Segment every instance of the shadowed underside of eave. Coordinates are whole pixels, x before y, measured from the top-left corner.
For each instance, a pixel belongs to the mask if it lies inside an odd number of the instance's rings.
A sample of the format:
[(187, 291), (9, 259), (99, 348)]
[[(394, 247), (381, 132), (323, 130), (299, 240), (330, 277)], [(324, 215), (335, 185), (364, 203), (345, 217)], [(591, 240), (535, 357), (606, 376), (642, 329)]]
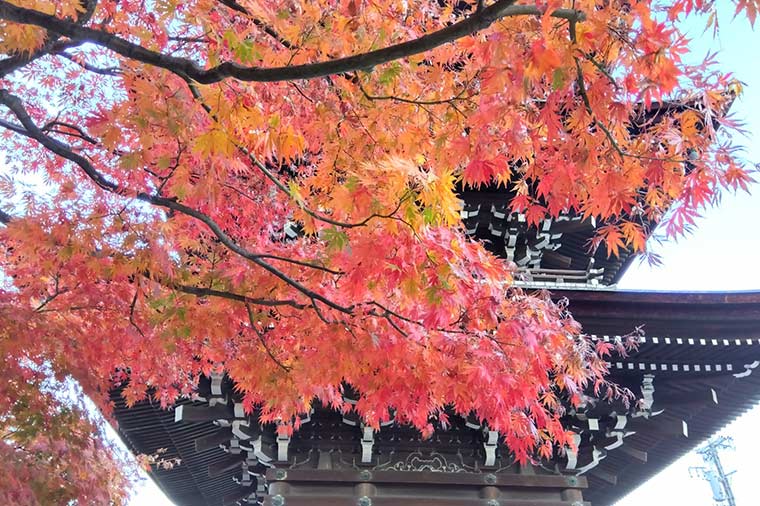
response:
[[(596, 339), (612, 340), (642, 325), (646, 333), (638, 350), (628, 357), (612, 360), (611, 369), (612, 380), (636, 388), (645, 375), (653, 375), (655, 409), (666, 408), (634, 433), (626, 434), (623, 447), (607, 452), (597, 464), (584, 473), (590, 484), (583, 497), (597, 506), (610, 505), (760, 401), (760, 369), (754, 369), (760, 362), (760, 293), (679, 293), (590, 291), (556, 291), (555, 296), (569, 298), (571, 312)], [(175, 411), (166, 411), (146, 402), (128, 410), (114, 392), (119, 432), (133, 451), (149, 454), (166, 447), (165, 459), (180, 458), (181, 464), (173, 469), (155, 471), (152, 477), (178, 506), (195, 506), (231, 504), (245, 491), (235, 480), (240, 478), (240, 463), (211, 440), (220, 428), (211, 421), (175, 423)], [(338, 422), (332, 437), (345, 455), (361, 451), (361, 430)], [(471, 440), (455, 439), (469, 451), (482, 452), (480, 435), (474, 432)], [(375, 450), (389, 444), (388, 434), (402, 429), (384, 428), (379, 433)], [(688, 438), (676, 431), (683, 421), (688, 429)], [(196, 447), (199, 441), (212, 442), (199, 451)], [(191, 406), (199, 404), (184, 399), (179, 405)], [(508, 451), (499, 447), (501, 455)]]

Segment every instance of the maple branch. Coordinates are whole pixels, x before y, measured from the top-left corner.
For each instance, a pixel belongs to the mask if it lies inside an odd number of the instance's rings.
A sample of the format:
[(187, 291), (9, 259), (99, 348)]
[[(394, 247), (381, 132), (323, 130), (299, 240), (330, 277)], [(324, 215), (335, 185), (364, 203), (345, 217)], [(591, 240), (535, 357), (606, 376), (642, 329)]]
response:
[(517, 347), (518, 345), (514, 343), (507, 343), (500, 340), (486, 332), (484, 335), (489, 340), (495, 343), (500, 349), (504, 356), (510, 356), (504, 348), (504, 346)]
[[(619, 156), (623, 158), (625, 154), (608, 128), (602, 122), (598, 120), (596, 115), (591, 105), (591, 102), (586, 89), (585, 82), (580, 60), (577, 56), (573, 55), (573, 59), (576, 67), (576, 83), (578, 87), (578, 91), (581, 97), (587, 112), (591, 117), (594, 125), (601, 129)], [(569, 23), (569, 33), (571, 41), (575, 44), (577, 42), (576, 27), (576, 22), (572, 19)]]
[(152, 196), (141, 192), (136, 195), (138, 199), (152, 204), (174, 210), (203, 222), (226, 247), (235, 253), (261, 267), (309, 298), (318, 300), (330, 307), (344, 313), (351, 314), (354, 307), (348, 307), (337, 304), (324, 296), (310, 289), (265, 261), (259, 254), (251, 252), (238, 244), (208, 215), (170, 199)]
[[(655, 161), (662, 161), (678, 163), (686, 163), (689, 161), (685, 159), (663, 158), (629, 153), (621, 148), (617, 140), (607, 126), (601, 121), (598, 118), (592, 107), (590, 99), (588, 95), (583, 72), (579, 58), (574, 55), (573, 57), (576, 69), (576, 83), (578, 87), (578, 92), (582, 100), (587, 113), (591, 116), (592, 123), (602, 131), (614, 150), (621, 160), (626, 157), (637, 159)], [(569, 24), (569, 30), (571, 41), (576, 43), (576, 23), (572, 19)], [(600, 65), (590, 59), (589, 61), (601, 70)], [(612, 79), (606, 71), (602, 71), (605, 76)]]
[(156, 189), (156, 194), (160, 196), (164, 188), (180, 166), (180, 161), (185, 148), (180, 142), (177, 138), (177, 154), (174, 163), (171, 167), (168, 167), (169, 171), (166, 175), (160, 175), (144, 166), (144, 170), (158, 179), (162, 181), (161, 182)]
[(408, 333), (407, 333), (396, 324), (391, 317), (393, 314), (387, 311), (382, 315), (395, 331), (399, 333), (402, 337), (408, 338)]
[(409, 99), (392, 95), (370, 95), (366, 90), (360, 80), (357, 80), (357, 84), (364, 97), (369, 100), (376, 101), (389, 100), (416, 105), (433, 105), (448, 104), (452, 105), (455, 101), (460, 100), (464, 101), (472, 98), (478, 94), (475, 93), (466, 97), (463, 97), (469, 86), (469, 82), (467, 82), (461, 91), (456, 95), (447, 99), (431, 100), (423, 100)]
[(69, 53), (62, 51), (56, 51), (51, 53), (62, 57), (74, 63), (84, 69), (91, 72), (106, 76), (114, 77), (118, 76), (123, 72), (117, 67), (101, 68), (79, 60)]
[(143, 338), (145, 338), (145, 335), (141, 328), (138, 326), (134, 319), (134, 314), (137, 301), (140, 289), (140, 285), (138, 281), (136, 288), (135, 293), (130, 304), (129, 319), (130, 324), (132, 325)]
[(584, 104), (586, 110), (591, 117), (594, 125), (601, 129), (618, 155), (622, 158), (626, 156), (626, 153), (620, 147), (615, 138), (608, 128), (601, 121), (597, 119), (596, 113), (594, 112), (587, 92), (579, 59), (574, 57), (576, 67), (578, 90)]
[(0, 61), (0, 77), (4, 77), (32, 62), (53, 52), (58, 50), (62, 50), (81, 45), (83, 41), (68, 41), (62, 42), (57, 39), (47, 44), (45, 44), (35, 52), (18, 54), (14, 55)]
[[(44, 132), (49, 131), (72, 136), (79, 138), (93, 145), (97, 145), (99, 144), (98, 140), (88, 134), (79, 126), (57, 120), (53, 120), (39, 129)], [(77, 133), (66, 132), (62, 130), (53, 128), (57, 126), (64, 127), (74, 131)]]
[[(376, 306), (382, 310), (382, 313), (378, 313), (373, 309), (367, 312), (367, 315), (378, 317), (385, 319), (392, 328), (404, 338), (408, 338), (409, 334), (402, 329), (397, 323), (393, 321), (392, 316), (400, 320), (420, 327), (426, 330), (433, 330), (443, 332), (462, 334), (467, 334), (467, 331), (455, 330), (449, 330), (438, 328), (432, 329), (428, 329), (422, 322), (411, 319), (400, 314), (375, 301), (364, 304)], [(421, 347), (426, 349), (430, 347), (439, 352), (443, 351), (428, 341), (427, 344), (412, 339), (411, 342)]]
[(15, 124), (2, 119), (0, 119), (0, 126), (6, 129), (25, 136), (30, 137), (27, 131), (20, 125)]
[[(384, 219), (393, 218), (405, 201), (412, 196), (408, 191), (400, 200), (393, 211), (387, 214), (373, 213), (360, 221), (351, 223), (332, 219), (311, 209), (302, 202), (298, 202), (297, 204), (301, 210), (311, 217), (319, 221), (341, 228), (355, 228), (364, 226), (373, 219), (377, 218)], [(232, 140), (237, 150), (247, 157), (251, 163), (255, 166), (282, 192), (292, 198), (292, 194), (289, 188), (262, 162), (244, 146)], [(194, 98), (214, 121), (218, 124), (219, 122), (217, 117), (210, 106), (203, 100), (202, 96), (193, 82), (185, 76), (180, 76), (187, 84)], [(240, 191), (233, 188), (236, 192), (240, 193)]]
[[(513, 5), (508, 10), (504, 17), (511, 16), (511, 17), (520, 16), (542, 16), (546, 14), (546, 10), (537, 6), (525, 5)], [(555, 18), (573, 21), (586, 21), (586, 16), (584, 12), (573, 8), (559, 8), (551, 12), (550, 16)]]
[(192, 36), (184, 36), (180, 35), (168, 36), (169, 41), (185, 43), (208, 43), (209, 39), (206, 37), (211, 33), (207, 31), (204, 35)]
[(298, 309), (304, 309), (309, 306), (297, 302), (293, 300), (286, 300), (255, 298), (232, 292), (218, 290), (190, 285), (183, 285), (163, 276), (155, 275), (149, 271), (145, 271), (141, 274), (146, 278), (159, 284), (167, 288), (199, 297), (211, 297), (222, 298), (250, 305), (269, 306), (275, 307), (280, 306), (289, 306)]
[(250, 304), (247, 303), (245, 304), (248, 316), (248, 317), (252, 330), (256, 333), (261, 344), (273, 362), (277, 365), (288, 374), (291, 370), (291, 368), (285, 365), (276, 357), (267, 344), (262, 333), (260, 333), (256, 327), (255, 323), (255, 319)]
[[(134, 195), (135, 199), (157, 206), (172, 210), (189, 216), (205, 224), (224, 245), (233, 252), (259, 266), (303, 294), (310, 299), (315, 299), (336, 310), (348, 314), (352, 314), (354, 306), (343, 306), (310, 289), (264, 260), (259, 254), (250, 251), (240, 245), (225, 232), (210, 216), (195, 209), (180, 203), (173, 199), (149, 194), (138, 190)], [(120, 186), (109, 180), (92, 165), (89, 160), (75, 152), (67, 145), (45, 134), (34, 122), (28, 114), (20, 99), (4, 89), (0, 89), (0, 103), (4, 104), (12, 111), (26, 131), (24, 135), (34, 139), (50, 151), (78, 165), (87, 176), (100, 188), (111, 193), (122, 196), (128, 193), (128, 189)]]
[(590, 54), (584, 53), (584, 57), (596, 67), (609, 81), (612, 84), (616, 91), (620, 91), (621, 87), (620, 85), (604, 66), (603, 64), (599, 62)]
[(34, 312), (40, 312), (46, 306), (60, 295), (68, 291), (69, 290), (61, 290), (59, 284), (59, 274), (54, 275), (54, 290), (53, 294), (48, 295), (34, 310)]
[[(99, 144), (97, 140), (85, 133), (80, 127), (63, 122), (57, 121), (52, 121), (41, 128), (40, 131), (50, 131), (67, 135), (71, 135), (84, 140), (95, 145)], [(332, 269), (312, 262), (308, 262), (272, 254), (256, 253), (257, 258), (282, 261), (296, 265), (322, 271), (334, 275), (341, 275), (346, 273)], [(32, 135), (22, 126), (0, 120), (0, 126), (31, 138), (37, 138)], [(364, 224), (374, 217), (390, 217), (397, 212), (403, 202), (403, 199), (389, 216), (374, 214), (357, 224), (349, 224), (352, 226), (360, 226)], [(69, 128), (79, 133), (75, 134), (51, 128), (55, 125), (59, 125)], [(160, 192), (170, 176), (167, 176), (157, 190)], [(145, 200), (138, 195), (138, 199)], [(239, 192), (240, 191), (234, 188), (233, 189)]]
[(501, 18), (512, 15), (523, 15), (522, 9), (509, 13), (516, 0), (499, 0), (463, 20), (413, 40), (396, 44), (380, 49), (350, 56), (312, 63), (281, 67), (245, 67), (233, 62), (225, 62), (206, 70), (190, 59), (172, 56), (151, 50), (108, 32), (80, 26), (75, 23), (31, 9), (17, 6), (5, 0), (0, 0), (0, 18), (23, 24), (38, 26), (75, 40), (101, 45), (123, 56), (188, 77), (202, 84), (211, 84), (230, 77), (245, 81), (268, 82), (310, 79), (371, 68), (381, 64), (422, 53), (485, 29)]
[(277, 255), (261, 253), (257, 255), (260, 258), (280, 261), (325, 272), (337, 276), (344, 275), (345, 272), (337, 270), (321, 265), (310, 262), (279, 256)]
[(244, 7), (234, 0), (218, 0), (218, 2), (224, 5), (237, 12), (249, 15), (249, 11)]
[(234, 0), (217, 0), (222, 4), (235, 11), (244, 14), (250, 18), (255, 25), (263, 30), (268, 35), (273, 38), (283, 46), (289, 49), (293, 49), (295, 46), (282, 36), (264, 21), (260, 19), (251, 16), (251, 13), (243, 6)]
[[(376, 301), (371, 301), (364, 304), (367, 305), (376, 306), (384, 312), (381, 314), (371, 310), (367, 313), (373, 316), (383, 317), (387, 319), (391, 316), (398, 318), (399, 320), (421, 327), (428, 329), (423, 322), (406, 317), (394, 311), (382, 304)], [(462, 334), (467, 334), (468, 332), (458, 329), (435, 328), (431, 330), (449, 333)], [(452, 324), (458, 323), (461, 317)]]
[(331, 321), (326, 318), (323, 314), (316, 301), (312, 300), (312, 304), (311, 306), (318, 318), (323, 322), (328, 325), (331, 325), (339, 322), (334, 321)]
[[(55, 37), (51, 37), (52, 34), (48, 33), (47, 37), (40, 48), (33, 52), (15, 54), (1, 61), (0, 62), (0, 77), (4, 77), (35, 60), (47, 55), (54, 51), (76, 46), (83, 42), (73, 41), (60, 42), (60, 36)], [(73, 24), (81, 26), (89, 21), (94, 13), (97, 2), (96, 0), (83, 0), (79, 3), (83, 8), (79, 13)]]
[[(177, 283), (166, 277), (162, 276), (154, 275), (149, 271), (145, 271), (141, 274), (146, 278), (159, 284), (167, 288), (199, 297), (216, 297), (244, 303), (250, 305), (270, 306), (274, 307), (281, 306), (288, 306), (298, 309), (304, 309), (308, 307), (306, 304), (302, 304), (290, 299), (286, 300), (255, 298), (232, 292), (181, 284)], [(14, 219), (11, 215), (0, 209), (0, 223), (7, 225), (11, 223)], [(56, 277), (56, 293), (41, 304), (34, 310), (38, 311), (50, 302), (58, 295), (64, 292), (58, 292), (57, 285), (58, 281)]]

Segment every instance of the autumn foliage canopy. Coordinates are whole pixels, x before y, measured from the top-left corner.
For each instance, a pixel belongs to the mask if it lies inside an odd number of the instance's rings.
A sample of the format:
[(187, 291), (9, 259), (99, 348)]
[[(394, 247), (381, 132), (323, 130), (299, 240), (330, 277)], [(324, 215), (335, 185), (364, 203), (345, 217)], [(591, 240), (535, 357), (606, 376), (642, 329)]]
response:
[[(0, 179), (0, 351), (0, 476), (0, 500), (17, 504), (111, 504), (123, 501), (125, 485), (119, 462), (67, 383), (69, 377), (107, 414), (107, 391), (119, 383), (130, 403), (147, 396), (169, 407), (179, 395), (191, 395), (200, 375), (223, 369), (235, 381), (248, 409), (261, 408), (262, 418), (288, 432), (315, 401), (345, 410), (342, 387), (349, 384), (362, 394), (354, 409), (374, 427), (394, 413), (396, 420), (429, 432), (431, 420), (445, 424), (444, 408), (463, 414), (474, 412), (502, 435), (517, 457), (549, 456), (570, 441), (559, 422), (563, 404), (577, 402), (583, 389), (604, 387), (606, 346), (584, 341), (579, 325), (547, 298), (513, 287), (511, 266), (465, 236), (459, 220), (461, 188), (495, 184), (512, 191), (511, 209), (525, 213), (530, 224), (568, 211), (599, 223), (594, 248), (643, 250), (652, 223), (665, 223), (669, 235), (681, 234), (722, 188), (746, 187), (751, 177), (719, 134), (735, 126), (724, 114), (740, 88), (708, 62), (694, 67), (681, 61), (689, 46), (675, 23), (686, 14), (709, 13), (713, 2), (702, 0), (649, 1), (589, 0), (535, 2), (422, 0), (0, 0), (0, 127), (7, 160)], [(758, 1), (736, 0), (737, 11), (754, 21)], [(681, 104), (655, 120), (647, 112), (666, 103)]]

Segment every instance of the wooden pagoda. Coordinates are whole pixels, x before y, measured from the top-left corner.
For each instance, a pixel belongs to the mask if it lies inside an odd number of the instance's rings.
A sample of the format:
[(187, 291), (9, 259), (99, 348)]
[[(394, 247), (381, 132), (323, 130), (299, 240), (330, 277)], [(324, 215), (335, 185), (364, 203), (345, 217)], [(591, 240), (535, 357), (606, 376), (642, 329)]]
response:
[(610, 505), (760, 401), (760, 356), (760, 293), (682, 293), (617, 291), (614, 287), (631, 258), (630, 253), (611, 260), (603, 252), (590, 256), (586, 248), (596, 224), (570, 215), (529, 227), (523, 215), (509, 212), (503, 190), (464, 192), (462, 218), (468, 233), (486, 242), (489, 249), (515, 262), (520, 271), (520, 283), (527, 289), (544, 289), (569, 300), (569, 310), (593, 339), (614, 341), (636, 329), (644, 329), (637, 352), (611, 363), (611, 380), (632, 390), (641, 400), (633, 406), (587, 397), (583, 406), (568, 413), (563, 422), (575, 433), (578, 450), (532, 466), (517, 466), (499, 435), (473, 419), (454, 417), (450, 427), (425, 440), (413, 429), (390, 422), (377, 431), (363, 426), (359, 418), (316, 407), (292, 437), (277, 436), (275, 426), (259, 425), (257, 418), (245, 414), (229, 379), (220, 375), (204, 379), (196, 398), (180, 400), (169, 412), (147, 402), (127, 409), (118, 391), (112, 393), (119, 433), (132, 452), (150, 454), (165, 448), (165, 459), (180, 459), (177, 467), (155, 470), (151, 476), (176, 506), (269, 505), (275, 506), (320, 505), (553, 506)]

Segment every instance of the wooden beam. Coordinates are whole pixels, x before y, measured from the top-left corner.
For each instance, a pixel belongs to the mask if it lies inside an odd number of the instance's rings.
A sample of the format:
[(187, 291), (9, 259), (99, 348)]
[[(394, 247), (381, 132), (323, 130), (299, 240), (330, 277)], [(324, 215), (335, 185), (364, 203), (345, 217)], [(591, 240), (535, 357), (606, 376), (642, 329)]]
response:
[(688, 424), (683, 420), (674, 418), (670, 418), (664, 415), (660, 415), (651, 419), (639, 418), (630, 418), (625, 426), (625, 430), (637, 431), (642, 431), (659, 434), (666, 436), (679, 437), (688, 437)]
[(597, 467), (593, 467), (589, 472), (591, 474), (614, 486), (617, 485), (617, 476), (614, 474), (603, 470)]
[(696, 391), (662, 396), (655, 393), (654, 398), (654, 406), (664, 407), (668, 405), (673, 406), (704, 405), (718, 405), (718, 399), (717, 392), (712, 388), (705, 388)]
[(310, 469), (269, 469), (266, 473), (269, 490), (263, 504), (293, 506), (363, 506), (483, 506), (487, 503), (496, 502), (501, 506), (590, 506), (582, 501), (582, 489), (587, 488), (587, 478), (580, 476), (564, 476), (552, 474), (480, 473), (380, 471), (368, 470), (347, 470), (333, 471)]
[(246, 487), (232, 493), (226, 495), (222, 497), (222, 502), (223, 506), (231, 506), (235, 504), (239, 501), (247, 497), (251, 494), (255, 492), (255, 487)]
[[(345, 470), (322, 470), (288, 469), (284, 481), (291, 483), (296, 482), (304, 482), (317, 483), (322, 482), (351, 483), (371, 482), (377, 484), (387, 483), (398, 484), (453, 485), (468, 485), (479, 486), (484, 484), (502, 487), (552, 488), (576, 488), (580, 489), (587, 488), (587, 481), (583, 477), (536, 474), (535, 475), (498, 473), (489, 474), (434, 472), (372, 471), (369, 479), (364, 476), (361, 471)], [(278, 469), (269, 469), (266, 474), (267, 482), (283, 481), (277, 474)]]
[(614, 450), (625, 454), (634, 459), (642, 463), (647, 463), (648, 455), (646, 451), (639, 450), (624, 442), (624, 444)]
[(218, 447), (221, 444), (227, 442), (232, 438), (232, 434), (230, 428), (223, 428), (212, 434), (194, 439), (196, 453), (197, 452), (201, 452), (209, 449)]
[(573, 259), (572, 257), (549, 250), (544, 253), (544, 258), (549, 261), (562, 265), (566, 269), (570, 269)]
[[(375, 506), (484, 506), (488, 502), (483, 499), (402, 497), (404, 496), (387, 497), (372, 496), (370, 505)], [(288, 506), (355, 506), (359, 503), (357, 497), (352, 497), (332, 495), (326, 496), (293, 496), (289, 495), (284, 497), (284, 504)], [(499, 497), (498, 502), (499, 506), (572, 506), (580, 504), (584, 506), (591, 506), (591, 503), (575, 501), (523, 499), (504, 497)], [(271, 497), (267, 496), (264, 501), (264, 506), (278, 505), (283, 503), (273, 501)]]
[(234, 418), (234, 414), (232, 408), (222, 404), (216, 404), (215, 406), (203, 405), (198, 406), (190, 405), (180, 405), (175, 408), (175, 422), (200, 422), (211, 421), (219, 419), (229, 419)]
[(208, 471), (209, 477), (214, 478), (219, 476), (229, 470), (239, 467), (242, 469), (243, 455), (229, 455), (226, 459), (208, 466)]

